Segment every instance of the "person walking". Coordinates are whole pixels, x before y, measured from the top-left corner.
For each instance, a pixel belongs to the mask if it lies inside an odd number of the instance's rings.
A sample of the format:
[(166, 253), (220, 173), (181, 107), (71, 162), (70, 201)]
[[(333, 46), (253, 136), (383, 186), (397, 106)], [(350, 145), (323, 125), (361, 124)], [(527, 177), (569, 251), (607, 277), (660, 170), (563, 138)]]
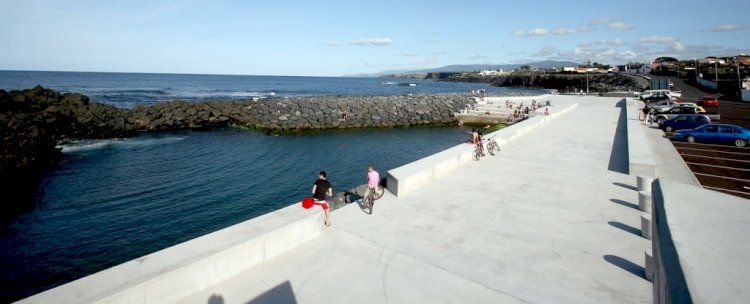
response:
[(313, 199), (315, 204), (319, 205), (323, 208), (325, 216), (325, 226), (331, 226), (329, 206), (325, 196), (333, 196), (332, 185), (327, 179), (327, 175), (325, 171), (320, 171), (318, 180), (316, 180), (312, 188)]

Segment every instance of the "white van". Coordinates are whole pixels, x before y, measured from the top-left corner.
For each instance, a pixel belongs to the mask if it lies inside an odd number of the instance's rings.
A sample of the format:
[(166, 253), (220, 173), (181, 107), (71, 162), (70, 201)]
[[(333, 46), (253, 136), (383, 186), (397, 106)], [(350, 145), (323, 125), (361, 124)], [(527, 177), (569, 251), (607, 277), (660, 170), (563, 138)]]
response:
[(648, 98), (654, 95), (666, 95), (671, 99), (675, 97), (679, 97), (681, 96), (680, 92), (674, 92), (667, 89), (660, 89), (656, 90), (646, 90), (642, 92), (638, 95), (641, 100)]

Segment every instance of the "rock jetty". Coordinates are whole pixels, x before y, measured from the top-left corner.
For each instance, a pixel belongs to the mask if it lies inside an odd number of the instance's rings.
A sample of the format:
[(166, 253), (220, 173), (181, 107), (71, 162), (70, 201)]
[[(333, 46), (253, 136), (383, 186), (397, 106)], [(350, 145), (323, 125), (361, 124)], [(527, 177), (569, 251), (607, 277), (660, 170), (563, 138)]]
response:
[(228, 127), (244, 127), (276, 132), (288, 132), (338, 128), (399, 127), (452, 124), (455, 120), (454, 114), (476, 101), (466, 95), (454, 94), (384, 96), (338, 96), (279, 99), (264, 99), (252, 101), (217, 101), (193, 102), (175, 101), (160, 103), (148, 107), (139, 105), (131, 109), (123, 109), (89, 100), (87, 96), (74, 93), (61, 93), (38, 86), (32, 89), (6, 92), (0, 89), (0, 133), (2, 137), (0, 161), (0, 191), (16, 189), (18, 183), (26, 184), (61, 159), (61, 151), (55, 146), (68, 141), (86, 139), (122, 138), (132, 136), (138, 131), (199, 130)]
[(128, 125), (134, 130), (149, 130), (201, 129), (233, 126), (254, 128), (261, 130), (286, 132), (290, 131), (353, 128), (384, 127), (403, 127), (425, 125), (441, 125), (454, 123), (454, 114), (475, 101), (465, 95), (451, 94), (431, 95), (359, 96), (334, 96), (274, 99), (235, 102), (221, 101), (193, 102), (175, 101), (156, 104), (149, 107), (137, 106), (126, 113)]

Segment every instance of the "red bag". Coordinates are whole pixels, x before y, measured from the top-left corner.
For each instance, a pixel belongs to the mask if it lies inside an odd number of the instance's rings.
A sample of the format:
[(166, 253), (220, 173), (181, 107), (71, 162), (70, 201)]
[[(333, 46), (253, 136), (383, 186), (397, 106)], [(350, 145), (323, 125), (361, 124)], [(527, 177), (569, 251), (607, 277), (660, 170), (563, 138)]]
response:
[(313, 198), (309, 197), (307, 197), (302, 200), (302, 204), (303, 208), (308, 209), (312, 208), (314, 205), (314, 203)]

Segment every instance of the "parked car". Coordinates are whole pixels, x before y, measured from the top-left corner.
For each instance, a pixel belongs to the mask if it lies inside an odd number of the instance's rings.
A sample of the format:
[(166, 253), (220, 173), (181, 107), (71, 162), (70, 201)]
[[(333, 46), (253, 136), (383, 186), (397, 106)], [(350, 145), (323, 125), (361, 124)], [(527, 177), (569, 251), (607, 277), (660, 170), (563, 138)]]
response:
[(703, 96), (698, 102), (697, 104), (706, 107), (717, 107), (719, 106), (719, 102), (718, 98), (711, 96)]
[(694, 106), (683, 104), (678, 105), (660, 112), (654, 113), (653, 121), (655, 121), (660, 125), (665, 121), (681, 114), (699, 114), (707, 116), (711, 121), (716, 121), (720, 120), (720, 114), (716, 112), (708, 112), (698, 113), (699, 108)]
[(706, 113), (707, 111), (702, 107), (694, 103), (689, 102), (684, 102), (674, 106), (681, 107), (690, 107), (695, 108), (697, 113)]
[(643, 98), (641, 99), (645, 102), (653, 102), (665, 100), (669, 100), (670, 98), (670, 96), (666, 94), (653, 94)]
[(708, 124), (692, 129), (684, 129), (675, 131), (674, 136), (675, 140), (683, 140), (692, 143), (698, 142), (713, 143), (733, 144), (738, 147), (745, 147), (750, 139), (750, 131), (740, 126), (728, 124)]
[(670, 100), (661, 100), (661, 101), (651, 104), (646, 105), (644, 109), (646, 109), (643, 111), (647, 113), (653, 110), (653, 112), (659, 112), (665, 109), (670, 108), (678, 104), (678, 102)]
[(706, 124), (708, 124), (712, 121), (707, 116), (698, 114), (682, 114), (666, 120), (659, 124), (659, 128), (667, 132), (673, 132), (674, 130), (689, 129), (693, 129)]
[(679, 91), (672, 91), (668, 89), (653, 89), (649, 90), (646, 90), (640, 93), (637, 93), (637, 97), (642, 100), (646, 100), (645, 99), (650, 97), (653, 95), (667, 95), (670, 99), (674, 97), (681, 97), (681, 92)]

